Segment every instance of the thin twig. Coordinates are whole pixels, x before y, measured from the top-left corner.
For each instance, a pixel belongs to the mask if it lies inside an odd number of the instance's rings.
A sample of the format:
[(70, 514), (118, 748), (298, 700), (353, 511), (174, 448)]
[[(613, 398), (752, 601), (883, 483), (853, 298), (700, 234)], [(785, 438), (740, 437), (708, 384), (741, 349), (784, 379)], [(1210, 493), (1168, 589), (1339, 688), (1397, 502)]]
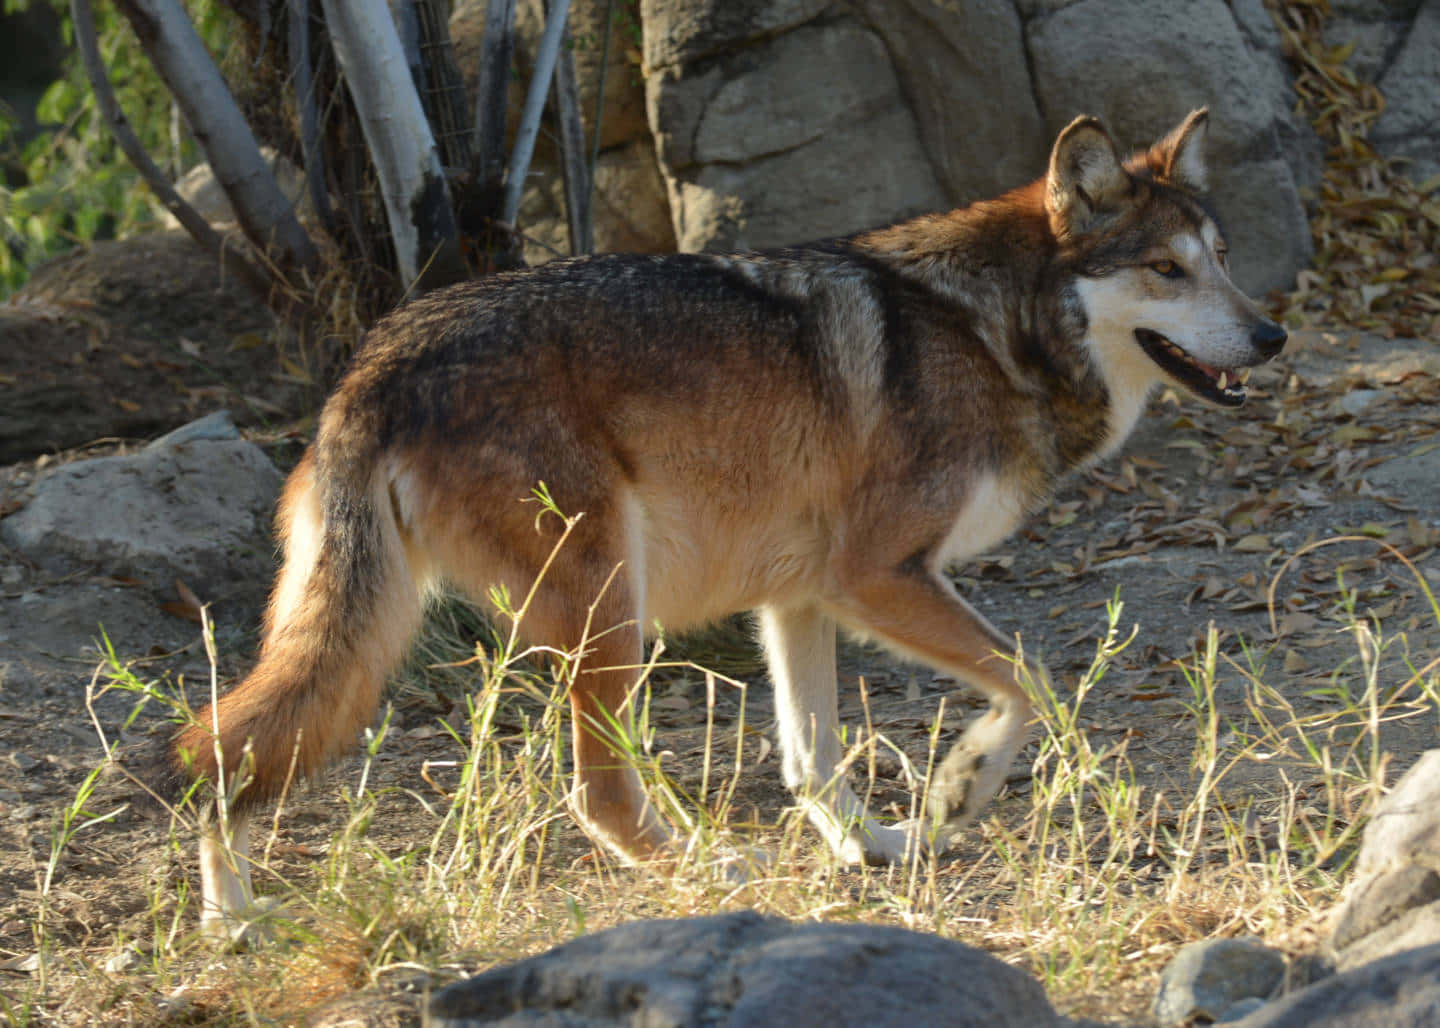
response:
[(558, 57), (568, 15), (570, 0), (554, 0), (538, 49), (525, 104), (505, 180), (505, 196), (500, 220), (513, 224), (516, 220), (525, 181), (531, 160), (550, 83)]

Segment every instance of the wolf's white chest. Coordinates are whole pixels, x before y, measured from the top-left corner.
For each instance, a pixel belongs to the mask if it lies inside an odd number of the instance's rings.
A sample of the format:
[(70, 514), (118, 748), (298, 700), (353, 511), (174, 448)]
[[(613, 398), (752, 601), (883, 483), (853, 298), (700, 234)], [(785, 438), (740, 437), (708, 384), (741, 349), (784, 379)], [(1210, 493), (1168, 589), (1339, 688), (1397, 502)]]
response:
[(992, 473), (987, 473), (978, 479), (942, 543), (937, 556), (937, 567), (942, 568), (970, 559), (989, 550), (1011, 534), (1022, 522), (1027, 511), (1024, 497), (1019, 489), (1005, 483)]

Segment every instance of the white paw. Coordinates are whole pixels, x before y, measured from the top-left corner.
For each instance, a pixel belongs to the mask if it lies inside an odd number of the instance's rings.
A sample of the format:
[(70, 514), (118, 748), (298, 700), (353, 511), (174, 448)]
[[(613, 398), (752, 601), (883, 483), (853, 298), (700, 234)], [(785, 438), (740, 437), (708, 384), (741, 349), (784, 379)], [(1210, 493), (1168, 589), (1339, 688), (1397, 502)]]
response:
[(201, 934), (216, 944), (238, 951), (248, 950), (272, 941), (274, 937), (272, 923), (283, 905), (276, 897), (260, 897), (235, 910), (224, 912), (207, 911), (202, 917), (200, 927)]
[(864, 823), (853, 828), (847, 834), (840, 848), (839, 855), (849, 863), (877, 866), (906, 864), (928, 850), (923, 821), (907, 821), (891, 826), (881, 825), (867, 818)]

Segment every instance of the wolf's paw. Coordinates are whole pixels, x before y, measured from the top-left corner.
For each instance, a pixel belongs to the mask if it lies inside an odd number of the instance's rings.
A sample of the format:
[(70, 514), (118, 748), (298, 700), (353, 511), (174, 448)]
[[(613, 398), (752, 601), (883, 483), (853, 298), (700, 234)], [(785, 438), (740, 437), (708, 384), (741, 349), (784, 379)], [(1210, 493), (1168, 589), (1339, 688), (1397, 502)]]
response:
[(929, 804), (932, 822), (940, 826), (953, 821), (962, 823), (971, 819), (990, 797), (981, 795), (975, 786), (987, 764), (987, 757), (985, 753), (966, 746), (963, 739), (946, 757), (932, 777), (929, 790)]
[(275, 937), (273, 923), (283, 908), (281, 901), (274, 897), (260, 897), (247, 904), (241, 909), (224, 913), (208, 913), (201, 918), (200, 933), (217, 946), (239, 952), (255, 949), (273, 941)]
[(868, 820), (865, 824), (856, 826), (847, 834), (840, 847), (839, 856), (848, 863), (872, 866), (903, 865), (928, 852), (929, 842), (924, 820), (910, 820), (891, 825), (882, 825)]

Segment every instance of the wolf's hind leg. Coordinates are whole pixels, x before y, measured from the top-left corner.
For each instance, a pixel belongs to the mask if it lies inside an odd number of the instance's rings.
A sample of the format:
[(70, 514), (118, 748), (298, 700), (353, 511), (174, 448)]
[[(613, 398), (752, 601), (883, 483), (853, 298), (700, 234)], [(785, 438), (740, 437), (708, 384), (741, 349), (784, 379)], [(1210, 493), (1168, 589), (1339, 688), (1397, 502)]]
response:
[(202, 824), (199, 850), (202, 889), (200, 923), (203, 934), (222, 940), (231, 932), (232, 918), (240, 916), (253, 901), (249, 854), (250, 845), (249, 816), (242, 811), (228, 817), (228, 833), (213, 812), (207, 814)]
[(331, 483), (340, 513), (327, 520), (322, 510), (313, 449), (291, 475), (280, 509), (279, 524), (286, 559), (272, 594), (260, 658), (248, 677), (180, 731), (172, 746), (172, 776), (178, 784), (201, 777), (217, 789), (245, 780), (231, 801), (229, 839), (223, 837), (216, 812), (208, 811), (202, 838), (202, 917), (207, 931), (222, 933), (227, 915), (242, 921), (250, 904), (247, 813), (261, 802), (280, 798), (291, 779), (315, 775), (339, 757), (375, 715), (385, 677), (403, 656), (422, 614), (419, 587), (412, 573), (384, 482), (359, 489), (346, 482)]
[[(643, 639), (627, 584), (619, 574), (606, 587), (606, 575), (586, 576), (577, 567), (553, 567), (535, 605), (527, 612), (524, 630), (529, 639), (575, 650), (583, 649), (576, 664), (570, 692), (574, 778), (571, 805), (573, 814), (589, 836), (628, 863), (639, 863), (658, 858), (672, 841), (671, 833), (647, 798), (632, 757), (625, 752), (632, 741), (623, 738), (629, 722), (636, 682), (643, 672)], [(596, 601), (588, 611), (583, 596)]]
[(846, 781), (840, 745), (838, 713), (835, 622), (816, 606), (764, 607), (759, 614), (761, 634), (775, 688), (775, 699), (785, 781), (811, 822), (838, 856), (850, 863), (893, 863), (905, 859), (915, 833), (875, 823)]

